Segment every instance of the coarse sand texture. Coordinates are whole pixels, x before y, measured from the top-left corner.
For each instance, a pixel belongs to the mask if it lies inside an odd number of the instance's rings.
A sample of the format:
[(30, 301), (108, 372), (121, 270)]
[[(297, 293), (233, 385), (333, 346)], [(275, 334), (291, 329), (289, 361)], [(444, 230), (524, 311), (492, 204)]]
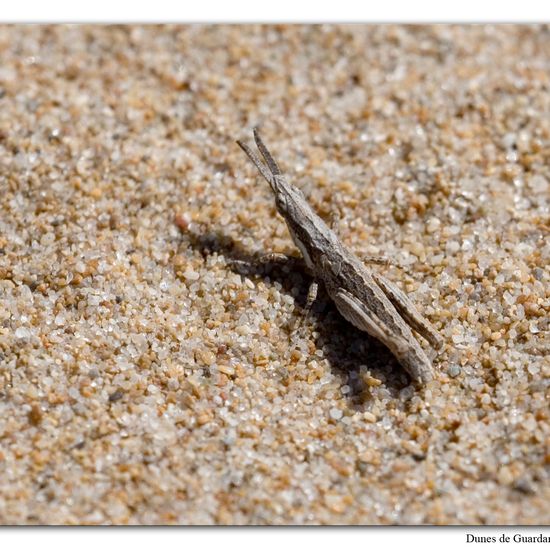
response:
[[(550, 26), (249, 25), (95, 26), (3, 25), (0, 33), (0, 524), (550, 524), (549, 332), (550, 272)], [(309, 316), (304, 313), (309, 278), (268, 187), (234, 141), (248, 138), (256, 125), (288, 177), (325, 221), (335, 220), (338, 236), (358, 256), (386, 256), (391, 264), (371, 266), (406, 293), (444, 339), (437, 355), (421, 340), (433, 363), (434, 381), (416, 387), (386, 347), (344, 321), (322, 288)], [(268, 253), (288, 254), (288, 261), (266, 257)]]

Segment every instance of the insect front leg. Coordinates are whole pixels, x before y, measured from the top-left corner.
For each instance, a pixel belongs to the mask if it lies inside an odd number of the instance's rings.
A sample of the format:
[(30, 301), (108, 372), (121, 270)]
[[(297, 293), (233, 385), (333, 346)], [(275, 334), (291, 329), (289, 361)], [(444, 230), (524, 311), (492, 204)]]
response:
[(306, 300), (306, 304), (304, 308), (306, 312), (308, 316), (314, 303), (317, 298), (318, 294), (318, 283), (313, 280), (309, 287), (307, 296)]
[(308, 291), (306, 301), (306, 303), (303, 309), (303, 313), (298, 319), (294, 327), (295, 332), (296, 331), (300, 330), (304, 323), (309, 319), (313, 305), (318, 295), (318, 284), (315, 280), (311, 282)]
[(391, 265), (392, 263), (389, 259), (383, 256), (372, 256), (368, 255), (366, 256), (362, 256), (361, 259), (363, 263), (370, 264), (387, 265)]
[(276, 266), (282, 267), (286, 265), (289, 269), (293, 270), (295, 269), (303, 272), (312, 277), (313, 274), (307, 265), (303, 258), (282, 253), (271, 252), (262, 254), (256, 257), (260, 264), (268, 268), (272, 268)]
[(259, 259), (261, 263), (272, 263), (281, 264), (288, 261), (293, 258), (283, 253), (270, 252), (261, 255)]

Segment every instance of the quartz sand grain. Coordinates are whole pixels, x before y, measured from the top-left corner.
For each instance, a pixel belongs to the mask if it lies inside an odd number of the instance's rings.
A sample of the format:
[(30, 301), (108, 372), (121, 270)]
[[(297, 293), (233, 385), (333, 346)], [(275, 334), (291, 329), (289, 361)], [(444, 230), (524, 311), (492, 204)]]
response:
[[(0, 26), (0, 447), (0, 523), (14, 524), (547, 524), (550, 520), (548, 379), (550, 115), (550, 29), (546, 26), (275, 26)], [(297, 262), (266, 262), (262, 255), (273, 252), (298, 256), (268, 189), (234, 142), (257, 125), (284, 170), (325, 220), (337, 211), (339, 236), (357, 255), (386, 255), (394, 265), (374, 267), (405, 290), (446, 341), (434, 361), (435, 381), (416, 389), (388, 350), (346, 323), (322, 293), (308, 318), (301, 323), (309, 279)]]

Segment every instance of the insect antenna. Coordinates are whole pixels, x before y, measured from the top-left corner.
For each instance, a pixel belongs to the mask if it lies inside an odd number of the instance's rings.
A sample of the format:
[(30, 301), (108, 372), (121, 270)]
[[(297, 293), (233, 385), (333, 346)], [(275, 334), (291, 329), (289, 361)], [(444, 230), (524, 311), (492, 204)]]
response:
[(264, 178), (272, 185), (272, 181), (273, 177), (258, 156), (244, 143), (239, 140), (235, 141), (241, 148), (257, 168)]
[(269, 168), (274, 176), (282, 174), (281, 170), (263, 142), (256, 127), (253, 131), (255, 141), (257, 146), (259, 150), (266, 162)]

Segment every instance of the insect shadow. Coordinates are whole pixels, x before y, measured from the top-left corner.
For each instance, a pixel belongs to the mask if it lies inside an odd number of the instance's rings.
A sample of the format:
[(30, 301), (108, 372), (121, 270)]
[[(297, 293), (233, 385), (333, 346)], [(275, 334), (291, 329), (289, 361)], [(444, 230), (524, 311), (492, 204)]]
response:
[[(303, 328), (295, 328), (290, 322), (288, 328), (290, 334), (294, 330), (304, 330), (306, 325), (312, 322), (315, 334), (315, 347), (322, 350), (334, 373), (340, 377), (343, 384), (349, 387), (347, 397), (352, 408), (362, 411), (372, 398), (368, 380), (381, 379), (390, 394), (397, 395), (400, 390), (410, 384), (410, 378), (402, 369), (390, 351), (374, 338), (356, 328), (342, 317), (320, 283), (318, 297), (309, 313), (307, 322), (303, 319)], [(187, 227), (181, 235), (189, 246), (198, 251), (205, 257), (217, 253), (224, 256), (230, 269), (234, 272), (252, 279), (275, 282), (281, 284), (282, 290), (293, 297), (298, 307), (303, 310), (296, 314), (305, 316), (308, 289), (312, 279), (306, 270), (302, 259), (298, 257), (271, 257), (248, 253), (240, 244), (230, 237), (212, 229), (202, 232)]]

